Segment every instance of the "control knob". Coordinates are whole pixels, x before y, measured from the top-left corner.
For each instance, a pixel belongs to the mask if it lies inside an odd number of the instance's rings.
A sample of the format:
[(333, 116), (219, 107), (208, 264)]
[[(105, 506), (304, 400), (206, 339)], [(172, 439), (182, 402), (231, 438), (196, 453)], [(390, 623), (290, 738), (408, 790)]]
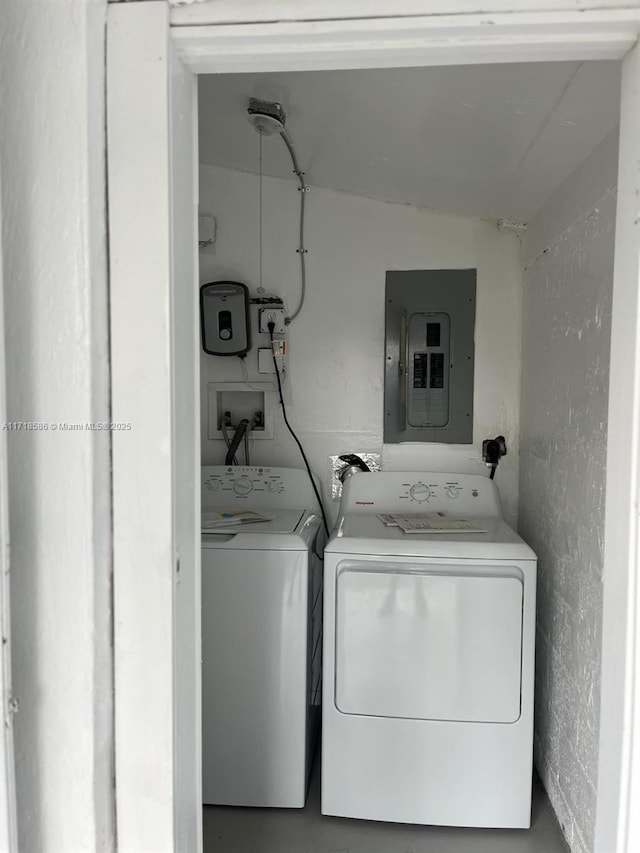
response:
[(280, 489), (280, 482), (276, 480), (269, 480), (267, 483), (267, 490), (272, 493), (278, 492)]
[(428, 486), (421, 482), (418, 482), (411, 486), (409, 490), (409, 495), (412, 500), (420, 503), (428, 501), (431, 496), (431, 492)]
[(233, 485), (234, 492), (239, 496), (243, 496), (247, 495), (251, 493), (253, 489), (253, 485), (251, 481), (246, 477), (242, 477), (235, 481)]
[(446, 487), (446, 495), (450, 498), (454, 499), (458, 497), (458, 487), (455, 485), (450, 485)]

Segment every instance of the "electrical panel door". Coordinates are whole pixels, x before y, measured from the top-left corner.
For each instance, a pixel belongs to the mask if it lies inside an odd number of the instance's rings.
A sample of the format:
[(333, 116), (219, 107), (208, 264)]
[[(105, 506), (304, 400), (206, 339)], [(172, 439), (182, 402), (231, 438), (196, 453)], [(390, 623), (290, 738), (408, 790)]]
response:
[(466, 270), (425, 270), (388, 272), (386, 279), (385, 346), (385, 397), (384, 442), (391, 443), (410, 441), (424, 441), (450, 443), (473, 443), (473, 382), (476, 270)]

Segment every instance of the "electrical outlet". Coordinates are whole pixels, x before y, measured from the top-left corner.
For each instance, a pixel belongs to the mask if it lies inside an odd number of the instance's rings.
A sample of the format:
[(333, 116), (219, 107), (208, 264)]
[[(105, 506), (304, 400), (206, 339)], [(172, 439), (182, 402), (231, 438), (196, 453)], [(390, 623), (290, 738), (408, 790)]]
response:
[(268, 324), (271, 322), (275, 323), (274, 334), (284, 334), (285, 330), (285, 313), (283, 309), (269, 307), (260, 309), (259, 318), (259, 332), (269, 334)]

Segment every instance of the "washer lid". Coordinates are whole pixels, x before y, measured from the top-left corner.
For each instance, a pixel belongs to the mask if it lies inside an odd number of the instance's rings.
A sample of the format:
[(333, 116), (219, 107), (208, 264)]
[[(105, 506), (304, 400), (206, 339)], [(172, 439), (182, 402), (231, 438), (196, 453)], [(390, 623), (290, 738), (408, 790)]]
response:
[[(224, 527), (208, 528), (202, 527), (202, 548), (226, 548), (256, 550), (303, 550), (310, 547), (320, 524), (320, 518), (309, 510), (298, 508), (273, 510), (273, 508), (251, 507), (253, 511), (269, 517), (269, 521), (234, 524)], [(212, 514), (210, 508), (202, 512), (203, 525)]]
[(363, 554), (392, 556), (453, 557), (463, 559), (486, 559), (535, 560), (536, 555), (514, 530), (499, 517), (467, 517), (478, 529), (487, 532), (403, 533), (398, 527), (387, 527), (374, 513), (349, 513), (340, 518), (325, 551), (330, 553)]
[(217, 519), (220, 514), (224, 515), (224, 508), (217, 508), (203, 509), (201, 516), (202, 524), (201, 528), (203, 534), (221, 533), (240, 533), (247, 534), (274, 533), (283, 534), (294, 533), (306, 511), (302, 509), (283, 509), (275, 510), (271, 508), (249, 507), (245, 508), (248, 512), (263, 516), (268, 520), (230, 523), (228, 526), (207, 524), (211, 521)]

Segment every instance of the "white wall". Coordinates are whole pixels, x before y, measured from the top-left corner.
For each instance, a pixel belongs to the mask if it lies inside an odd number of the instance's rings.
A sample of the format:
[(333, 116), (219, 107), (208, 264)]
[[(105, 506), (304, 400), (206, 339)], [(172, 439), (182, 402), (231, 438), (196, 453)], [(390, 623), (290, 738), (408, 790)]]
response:
[[(479, 452), (482, 439), (504, 433), (510, 450), (496, 475), (508, 519), (515, 523), (517, 508), (520, 356), (521, 272), (518, 239), (499, 231), (492, 223), (315, 188), (307, 196), (306, 232), (308, 284), (306, 307), (289, 328), (290, 357), (288, 413), (316, 472), (327, 486), (328, 456), (344, 452), (382, 449), (385, 271), (391, 269), (478, 268), (474, 417), (474, 446), (421, 445), (385, 445), (382, 463), (390, 469), (484, 472)], [(200, 213), (216, 216), (219, 231), (215, 249), (201, 253), (201, 282), (227, 278), (248, 284), (254, 296), (259, 282), (259, 254), (258, 177), (201, 163)], [(296, 307), (299, 291), (299, 261), (296, 253), (299, 197), (295, 181), (264, 178), (263, 284), (267, 291), (283, 297), (290, 311)], [(203, 434), (202, 451), (203, 465), (224, 462), (223, 442), (206, 439), (207, 382), (242, 380), (240, 361), (201, 354)], [(300, 457), (277, 412), (275, 440), (255, 441), (252, 462), (301, 466)], [(247, 359), (250, 375), (256, 379), (254, 351)], [(281, 145), (279, 138), (264, 143)]]
[(603, 558), (609, 359), (617, 168), (617, 131), (610, 135), (547, 202), (530, 226), (524, 248), (526, 261), (523, 325), (523, 361), (521, 430), (520, 531), (539, 555), (535, 761), (573, 852), (593, 851), (597, 779)]
[[(7, 408), (10, 421), (86, 423), (109, 420), (107, 307), (104, 183), (104, 45), (106, 0), (23, 0), (3, 4), (0, 34), (0, 137), (7, 370)], [(20, 850), (43, 852), (113, 850), (110, 580), (109, 436), (106, 432), (48, 430), (8, 432), (14, 691), (21, 706), (15, 724)]]

